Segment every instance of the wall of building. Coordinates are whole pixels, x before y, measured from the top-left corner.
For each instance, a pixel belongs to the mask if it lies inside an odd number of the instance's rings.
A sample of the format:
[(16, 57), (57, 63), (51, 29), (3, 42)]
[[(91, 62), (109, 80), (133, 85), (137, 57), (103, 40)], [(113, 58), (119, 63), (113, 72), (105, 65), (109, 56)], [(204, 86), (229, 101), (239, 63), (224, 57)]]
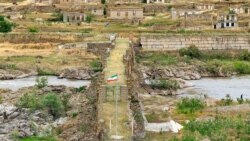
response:
[(141, 37), (141, 41), (142, 47), (145, 50), (168, 50), (172, 51), (177, 50), (188, 47), (193, 44), (197, 46), (199, 49), (204, 50), (209, 50), (216, 49), (220, 50), (233, 49), (250, 49), (250, 36), (249, 34), (247, 35), (145, 35)]
[(116, 20), (121, 19), (143, 19), (143, 9), (110, 9), (109, 19), (118, 19)]

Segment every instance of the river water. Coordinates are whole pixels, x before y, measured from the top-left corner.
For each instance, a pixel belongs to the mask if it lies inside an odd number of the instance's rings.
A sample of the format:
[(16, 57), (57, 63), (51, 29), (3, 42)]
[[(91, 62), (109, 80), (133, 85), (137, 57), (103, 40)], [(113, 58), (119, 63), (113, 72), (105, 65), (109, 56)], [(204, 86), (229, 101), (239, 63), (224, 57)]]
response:
[[(10, 80), (0, 80), (0, 88), (6, 89), (10, 89), (14, 91), (18, 90), (18, 89), (26, 87), (33, 86), (36, 84), (36, 78), (39, 76), (32, 76), (30, 77), (25, 78)], [(86, 80), (81, 80), (63, 79), (59, 79), (55, 76), (47, 76), (48, 80), (48, 85), (64, 85), (70, 87), (75, 87), (86, 86), (90, 84), (90, 81)]]
[(210, 97), (217, 99), (221, 99), (226, 97), (227, 94), (229, 94), (234, 100), (241, 97), (242, 93), (244, 99), (246, 98), (250, 99), (250, 75), (246, 75), (248, 76), (234, 76), (230, 78), (204, 78), (200, 80), (192, 80), (187, 82), (194, 84), (194, 87), (192, 87), (186, 88), (181, 91), (182, 96), (201, 96), (205, 94)]

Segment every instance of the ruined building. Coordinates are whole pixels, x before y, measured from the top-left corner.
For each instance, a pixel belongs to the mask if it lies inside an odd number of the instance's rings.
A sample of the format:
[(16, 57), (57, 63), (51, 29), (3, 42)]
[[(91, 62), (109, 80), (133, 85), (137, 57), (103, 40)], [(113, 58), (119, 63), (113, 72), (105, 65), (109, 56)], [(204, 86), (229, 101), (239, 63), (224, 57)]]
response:
[(87, 15), (83, 13), (79, 12), (64, 12), (63, 15), (63, 20), (64, 22), (75, 23), (80, 23), (85, 21), (86, 19), (86, 17)]
[(214, 29), (229, 28), (239, 27), (238, 26), (238, 18), (236, 14), (218, 14), (217, 17), (215, 17), (216, 20), (214, 24)]
[(166, 0), (147, 0), (147, 3), (166, 3), (168, 1)]
[(109, 14), (108, 18), (112, 20), (118, 20), (123, 21), (140, 22), (143, 18), (143, 8), (139, 8), (127, 7), (117, 7), (109, 9)]

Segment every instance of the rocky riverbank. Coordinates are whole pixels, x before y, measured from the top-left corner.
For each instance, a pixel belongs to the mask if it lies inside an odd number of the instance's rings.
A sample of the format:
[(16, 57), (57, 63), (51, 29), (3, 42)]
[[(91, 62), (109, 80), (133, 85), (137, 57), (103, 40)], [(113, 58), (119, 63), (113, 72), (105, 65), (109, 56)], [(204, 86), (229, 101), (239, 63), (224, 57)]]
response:
[[(54, 72), (52, 73), (60, 78), (74, 79), (81, 80), (91, 80), (92, 77), (96, 76), (96, 74), (98, 74), (93, 71), (88, 69), (74, 68), (65, 68), (67, 69), (60, 70), (56, 72)], [(27, 77), (32, 76), (41, 75), (43, 74), (38, 74), (40, 73), (34, 70), (24, 70), (6, 69), (0, 69), (0, 80), (5, 80), (18, 79)], [(45, 73), (44, 75), (46, 75)]]
[(155, 68), (151, 68), (143, 66), (140, 69), (142, 73), (144, 78), (159, 79), (160, 79), (179, 78), (185, 80), (198, 80), (202, 78), (203, 77), (229, 77), (237, 73), (223, 71), (223, 69), (221, 68), (217, 70), (219, 71), (214, 72), (210, 72), (207, 70), (200, 68), (195, 67), (197, 66), (176, 67)]

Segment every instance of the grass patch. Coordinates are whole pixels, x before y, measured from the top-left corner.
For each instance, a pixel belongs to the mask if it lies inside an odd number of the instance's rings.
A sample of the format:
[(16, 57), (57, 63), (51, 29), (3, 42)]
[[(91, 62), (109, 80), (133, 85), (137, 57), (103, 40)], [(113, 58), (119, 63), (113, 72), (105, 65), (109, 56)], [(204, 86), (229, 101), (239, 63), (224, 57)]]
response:
[(219, 117), (214, 120), (202, 121), (192, 121), (185, 125), (184, 130), (184, 132), (190, 132), (190, 134), (198, 133), (199, 135), (196, 136), (201, 136), (201, 138), (207, 137), (211, 140), (217, 141), (222, 140), (226, 141), (227, 140), (236, 140), (245, 141), (250, 140), (250, 121), (242, 118), (240, 117), (235, 118), (231, 118)]
[(201, 112), (205, 107), (205, 102), (203, 100), (196, 98), (191, 98), (185, 97), (187, 98), (182, 98), (177, 104), (177, 110), (179, 113), (186, 114), (194, 114), (194, 113), (199, 111)]
[(35, 137), (29, 137), (21, 139), (19, 140), (22, 141), (57, 141), (57, 139), (56, 138), (52, 136), (44, 137), (37, 137), (33, 136)]

